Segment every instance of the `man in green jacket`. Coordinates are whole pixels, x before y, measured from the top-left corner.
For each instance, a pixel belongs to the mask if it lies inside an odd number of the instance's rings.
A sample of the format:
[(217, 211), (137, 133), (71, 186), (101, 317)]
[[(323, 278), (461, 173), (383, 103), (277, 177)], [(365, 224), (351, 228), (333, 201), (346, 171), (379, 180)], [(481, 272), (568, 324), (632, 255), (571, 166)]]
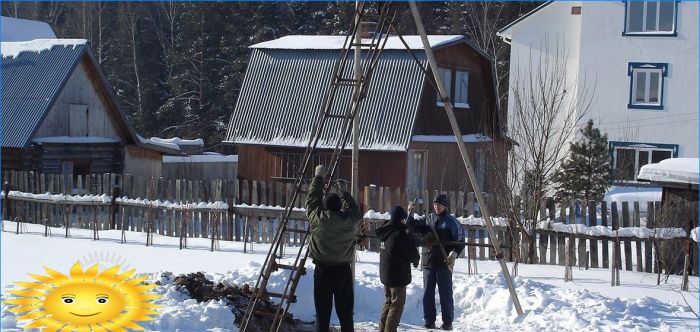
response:
[(305, 206), (311, 233), (310, 254), (315, 265), (314, 276), (314, 301), (316, 313), (315, 331), (320, 332), (329, 331), (331, 313), (334, 301), (342, 332), (354, 331), (353, 314), (354, 298), (351, 266), (355, 241), (356, 225), (363, 218), (359, 208), (343, 182), (338, 181), (338, 188), (343, 198), (334, 193), (330, 193), (324, 197), (324, 180), (326, 173), (326, 166), (318, 165), (315, 170), (315, 175), (311, 183)]

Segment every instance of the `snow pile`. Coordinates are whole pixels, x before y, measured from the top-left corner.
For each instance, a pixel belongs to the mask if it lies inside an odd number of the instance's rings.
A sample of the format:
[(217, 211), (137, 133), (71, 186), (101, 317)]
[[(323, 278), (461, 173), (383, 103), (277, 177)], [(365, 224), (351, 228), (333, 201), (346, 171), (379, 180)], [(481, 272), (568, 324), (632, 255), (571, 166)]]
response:
[(370, 219), (387, 220), (391, 219), (391, 216), (389, 212), (382, 213), (374, 211), (375, 210), (368, 210), (363, 216), (364, 219)]
[(589, 236), (626, 237), (649, 238), (659, 238), (664, 239), (681, 238), (685, 238), (687, 234), (686, 231), (680, 228), (656, 228), (652, 229), (644, 227), (622, 227), (617, 230), (613, 230), (609, 227), (605, 226), (587, 226), (583, 224), (566, 224), (548, 220), (537, 223), (537, 229), (554, 231), (560, 233), (580, 234)]
[[(487, 226), (483, 218), (479, 218), (472, 216), (467, 217), (458, 217), (457, 219), (462, 225), (479, 226)], [(496, 217), (492, 217), (491, 219), (494, 226), (504, 227), (508, 226), (508, 222), (506, 218)]]
[(616, 202), (620, 209), (622, 202), (629, 202), (640, 201), (640, 212), (646, 212), (647, 206), (646, 202), (661, 201), (662, 189), (653, 187), (627, 187), (611, 186), (604, 196), (604, 201), (606, 201), (609, 208), (612, 202)]
[(698, 232), (700, 231), (700, 227), (696, 227), (691, 230), (691, 234), (690, 236), (693, 241), (698, 242)]
[[(319, 36), (305, 35), (290, 35), (281, 38), (252, 45), (250, 48), (265, 49), (290, 49), (303, 50), (307, 49), (322, 50), (337, 50), (342, 49), (346, 39), (346, 36), (318, 35)], [(427, 35), (429, 44), (433, 48), (438, 46), (463, 40), (465, 36), (457, 35)], [(384, 47), (385, 50), (405, 50), (406, 47), (398, 36), (389, 36)], [(406, 43), (413, 50), (420, 50), (424, 49), (420, 36), (416, 35), (404, 35), (403, 37)], [(361, 42), (368, 45), (372, 40), (364, 37)]]
[(28, 20), (3, 16), (0, 18), (1, 30), (1, 42), (11, 42), (28, 41), (36, 39), (47, 39), (45, 38), (55, 39), (56, 37), (49, 24), (44, 22)]
[[(562, 266), (520, 264), (520, 274), (513, 282), (526, 315), (517, 317), (498, 263), (491, 261), (478, 261), (480, 274), (468, 276), (466, 259), (459, 258), (454, 276), (455, 330), (546, 331), (649, 330), (673, 331), (686, 329), (697, 330), (698, 321), (691, 311), (698, 311), (697, 277), (690, 276), (690, 292), (679, 292), (680, 276), (670, 276), (669, 282), (657, 286), (655, 275), (621, 270), (621, 287), (609, 287), (610, 269), (574, 270), (574, 282), (564, 283)], [(14, 287), (11, 282), (30, 280), (26, 273), (42, 273), (44, 265), (65, 272), (80, 255), (96, 251), (118, 252), (138, 272), (150, 276), (149, 281), (160, 283), (154, 290), (163, 297), (156, 302), (162, 306), (155, 321), (142, 323), (147, 330), (170, 331), (234, 331), (232, 307), (224, 301), (206, 301), (198, 303), (175, 285), (175, 275), (202, 271), (208, 280), (227, 285), (255, 284), (269, 246), (256, 244), (254, 251), (244, 255), (241, 242), (221, 241), (221, 251), (209, 252), (210, 239), (190, 237), (187, 250), (178, 250), (178, 238), (154, 235), (155, 246), (144, 247), (145, 234), (126, 231), (127, 244), (117, 243), (122, 233), (118, 230), (100, 231), (100, 241), (91, 241), (91, 230), (73, 229), (71, 239), (60, 236), (43, 237), (43, 225), (28, 224), (28, 233), (16, 234), (2, 231), (2, 257), (3, 301), (8, 298), (7, 290)], [(383, 302), (383, 286), (379, 280), (378, 253), (359, 251), (356, 266), (355, 321), (359, 331), (376, 330), (379, 309)], [(407, 298), (400, 331), (422, 331), (422, 294), (423, 276), (420, 270), (412, 269), (412, 283), (407, 286)], [(296, 319), (314, 321), (313, 296), (313, 263), (309, 260), (307, 264), (307, 275), (302, 278), (296, 292), (299, 301), (289, 308)], [(24, 322), (16, 322), (16, 316), (3, 303), (1, 317), (3, 330), (20, 331)], [(270, 291), (279, 291), (284, 287), (287, 274), (278, 270), (270, 279)], [(288, 261), (296, 247), (290, 247), (286, 256)], [(5, 226), (14, 229), (15, 223), (5, 221)], [(54, 235), (61, 229), (53, 227)], [(332, 322), (338, 324), (334, 314)]]
[[(54, 194), (49, 193), (39, 194), (28, 193), (17, 191), (9, 191), (8, 197), (21, 199), (21, 198), (50, 201), (55, 202), (78, 202), (101, 203), (111, 203), (111, 196), (105, 194), (99, 195), (76, 195)], [(3, 190), (0, 194), (3, 200), (5, 197), (5, 193)]]
[(181, 209), (192, 210), (203, 209), (224, 210), (228, 209), (228, 204), (222, 201), (210, 202), (188, 203), (177, 203), (168, 201), (141, 199), (142, 198), (131, 199), (127, 197), (116, 199), (117, 203), (127, 204), (133, 206), (156, 207), (167, 209)]
[(147, 330), (158, 331), (200, 331), (214, 329), (218, 331), (238, 331), (238, 329), (233, 323), (235, 318), (231, 307), (225, 300), (212, 300), (199, 303), (194, 299), (190, 298), (185, 292), (174, 283), (174, 277), (172, 273), (166, 272), (156, 273), (150, 278), (153, 283), (157, 281), (161, 284), (154, 289), (154, 293), (158, 294), (162, 297), (154, 302), (162, 307), (159, 311), (160, 314), (155, 321), (145, 322), (142, 324)]
[(699, 158), (670, 158), (657, 163), (648, 164), (643, 166), (640, 170), (638, 177), (639, 179), (662, 182), (672, 182), (694, 184), (699, 184)]
[(54, 47), (58, 46), (67, 47), (73, 47), (82, 46), (87, 44), (87, 40), (83, 39), (36, 39), (31, 41), (17, 42), (2, 42), (0, 46), (0, 52), (2, 53), (2, 57), (16, 57), (23, 52), (32, 52), (39, 53), (50, 50)]
[[(221, 332), (228, 331), (234, 332), (240, 330), (233, 323), (235, 318), (231, 306), (224, 300), (213, 300), (199, 303), (194, 299), (192, 299), (175, 284), (172, 273), (167, 272), (155, 273), (149, 278), (149, 282), (159, 282), (160, 284), (153, 289), (153, 293), (162, 296), (153, 302), (162, 307), (158, 309), (159, 314), (154, 321), (139, 322), (146, 330), (163, 332), (168, 331), (201, 331), (214, 329)], [(21, 331), (27, 321), (17, 322), (15, 313), (9, 312), (3, 304), (2, 313), (2, 331)], [(13, 296), (3, 293), (2, 298), (3, 302)]]

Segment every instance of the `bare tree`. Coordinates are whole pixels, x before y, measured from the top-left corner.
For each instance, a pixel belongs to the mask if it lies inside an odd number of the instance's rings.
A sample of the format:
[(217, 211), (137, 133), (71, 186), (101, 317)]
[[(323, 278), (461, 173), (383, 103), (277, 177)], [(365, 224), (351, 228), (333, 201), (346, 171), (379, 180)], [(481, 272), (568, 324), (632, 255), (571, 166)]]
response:
[[(518, 239), (517, 229), (521, 234), (524, 241), (528, 241), (528, 258), (535, 258), (535, 231), (539, 222), (547, 217), (539, 213), (551, 188), (551, 179), (568, 150), (568, 145), (585, 115), (591, 107), (594, 88), (588, 86), (585, 77), (572, 76), (567, 70), (567, 55), (565, 43), (556, 38), (552, 39), (554, 44), (551, 50), (546, 35), (537, 54), (532, 48), (525, 63), (510, 63), (518, 69), (513, 72), (510, 81), (510, 104), (511, 122), (508, 136), (514, 140), (516, 145), (501, 156), (496, 156), (497, 163), (508, 163), (507, 173), (497, 175), (495, 180), (502, 193), (497, 199), (500, 208), (507, 213), (514, 239)], [(518, 255), (517, 247), (513, 245), (514, 253)], [(515, 256), (516, 260), (524, 258)]]
[(139, 119), (144, 119), (144, 114), (141, 81), (137, 51), (138, 48), (137, 35), (139, 31), (139, 17), (138, 8), (130, 3), (127, 2), (123, 4), (123, 19), (128, 31), (129, 39), (131, 45), (132, 66), (134, 74), (135, 90), (137, 98), (135, 108)]

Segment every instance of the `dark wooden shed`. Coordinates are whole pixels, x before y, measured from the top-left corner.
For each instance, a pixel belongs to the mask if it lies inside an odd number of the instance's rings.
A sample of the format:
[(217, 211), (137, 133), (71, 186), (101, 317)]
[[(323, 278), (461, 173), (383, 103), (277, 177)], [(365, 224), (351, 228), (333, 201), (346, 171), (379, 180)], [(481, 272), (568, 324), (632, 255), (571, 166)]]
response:
[[(396, 36), (389, 38), (360, 111), (359, 183), (361, 187), (371, 184), (420, 190), (426, 189), (471, 191), (445, 111), (423, 70), (428, 70), (427, 59), (418, 36), (404, 36), (412, 50), (407, 50)], [(318, 113), (330, 80), (334, 62), (338, 56), (344, 36), (288, 36), (279, 39), (254, 45), (241, 92), (231, 117), (226, 141), (237, 146), (239, 158), (239, 178), (250, 180), (290, 180), (296, 177), (315, 117)], [(484, 191), (490, 191), (494, 172), (505, 172), (505, 165), (493, 167), (492, 152), (501, 152), (510, 148), (511, 142), (501, 135), (492, 59), (473, 45), (463, 36), (434, 36), (428, 38), (441, 68), (440, 76), (449, 90), (456, 109), (456, 116), (476, 168), (478, 177)], [(339, 164), (339, 177), (350, 178), (350, 156), (348, 151)], [(322, 137), (318, 147), (330, 148), (333, 144), (333, 127)], [(319, 153), (313, 164), (328, 163), (329, 154)], [(350, 94), (338, 98), (339, 103), (349, 102)]]

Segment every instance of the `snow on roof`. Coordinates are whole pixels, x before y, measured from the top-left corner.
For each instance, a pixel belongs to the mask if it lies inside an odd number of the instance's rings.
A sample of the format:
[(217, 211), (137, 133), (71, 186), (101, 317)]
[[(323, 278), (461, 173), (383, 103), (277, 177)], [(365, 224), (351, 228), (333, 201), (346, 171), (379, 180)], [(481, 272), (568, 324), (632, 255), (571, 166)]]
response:
[(83, 39), (36, 39), (31, 41), (13, 42), (2, 42), (0, 46), (0, 52), (3, 57), (16, 57), (23, 52), (33, 52), (40, 53), (44, 51), (47, 51), (56, 46), (74, 47), (87, 44), (87, 40)]
[(604, 199), (609, 205), (613, 202), (617, 202), (619, 207), (624, 201), (630, 202), (639, 201), (641, 210), (646, 211), (646, 202), (661, 201), (662, 189), (655, 187), (633, 187), (613, 186), (608, 189), (604, 196)]
[[(298, 147), (307, 147), (310, 139), (306, 138), (282, 137), (280, 136), (269, 139), (260, 139), (256, 137), (252, 137), (243, 137), (235, 139), (235, 144), (249, 144), (253, 145), (257, 144), (261, 144), (273, 146)], [(361, 141), (360, 150), (385, 151), (406, 151), (406, 146), (402, 144), (375, 142), (371, 142), (368, 144), (363, 144)], [(335, 141), (320, 139), (316, 148), (331, 149), (335, 148)]]
[[(412, 137), (412, 141), (417, 142), (423, 142), (446, 143), (452, 143), (456, 142), (456, 137), (453, 135), (415, 135)], [(466, 135), (462, 135), (463, 141), (466, 143), (485, 142), (489, 142), (493, 141), (493, 138), (485, 135), (477, 134), (470, 134)]]
[(44, 22), (21, 19), (2, 16), (0, 19), (1, 30), (0, 28), (1, 36), (0, 40), (3, 42), (9, 42), (28, 41), (36, 39), (55, 39), (56, 36), (50, 26)]
[(238, 162), (238, 155), (222, 155), (204, 154), (202, 155), (178, 156), (163, 156), (163, 163), (195, 163), (218, 162)]
[(173, 143), (158, 141), (152, 139), (154, 138), (148, 139), (146, 139), (140, 136), (139, 137), (144, 143), (164, 147), (171, 149), (177, 150), (178, 151), (180, 150), (179, 145)]
[[(346, 38), (345, 36), (319, 35), (292, 35), (252, 45), (250, 48), (267, 49), (304, 49), (327, 50), (333, 50), (342, 49)], [(434, 48), (441, 45), (459, 41), (465, 37), (461, 35), (428, 35), (429, 44)], [(403, 36), (405, 41), (411, 49), (422, 50), (423, 46), (420, 36), (416, 35)], [(389, 36), (384, 49), (393, 49), (404, 50), (406, 48), (398, 36)], [(363, 39), (363, 43), (369, 43), (372, 39)]]
[(52, 136), (50, 137), (37, 137), (33, 139), (33, 142), (40, 143), (77, 143), (81, 144), (98, 143), (116, 143), (120, 142), (120, 140), (108, 137), (94, 136)]
[(699, 184), (699, 158), (670, 158), (657, 163), (649, 164), (642, 166), (638, 175), (638, 179), (661, 182), (670, 182), (694, 184)]
[(177, 137), (169, 138), (165, 138), (151, 137), (151, 141), (159, 143), (174, 144), (181, 146), (184, 145), (189, 145), (204, 146), (204, 142), (203, 139), (199, 138), (195, 139), (184, 139)]

